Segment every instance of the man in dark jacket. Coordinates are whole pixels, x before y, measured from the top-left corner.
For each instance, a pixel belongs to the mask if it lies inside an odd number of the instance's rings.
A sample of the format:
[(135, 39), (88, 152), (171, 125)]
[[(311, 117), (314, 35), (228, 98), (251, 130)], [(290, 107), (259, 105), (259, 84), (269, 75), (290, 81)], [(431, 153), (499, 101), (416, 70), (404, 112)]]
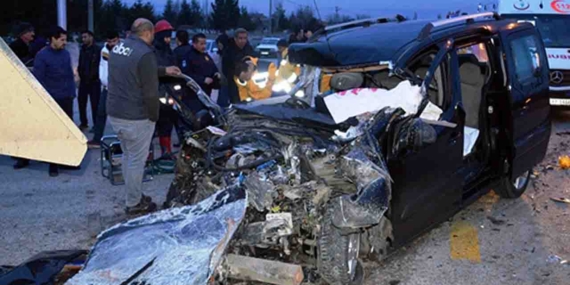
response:
[[(172, 142), (171, 137), (173, 128), (178, 122), (178, 115), (174, 109), (169, 105), (165, 104), (160, 104), (160, 113), (156, 128), (157, 135), (158, 135), (163, 159), (173, 159), (172, 150)], [(165, 20), (160, 20), (155, 25), (155, 34), (153, 43), (159, 66), (176, 66), (177, 63), (176, 56), (170, 47), (173, 28), (169, 22)], [(159, 78), (159, 96), (164, 96), (167, 91), (167, 85), (177, 79), (166, 77)]]
[(193, 78), (200, 86), (206, 94), (211, 95), (212, 89), (220, 89), (220, 75), (214, 61), (206, 51), (206, 36), (201, 33), (192, 37), (192, 48), (188, 54), (187, 52), (185, 59), (182, 63), (181, 69), (183, 73)]
[[(73, 102), (75, 95), (75, 84), (71, 61), (70, 53), (65, 48), (67, 41), (67, 33), (60, 27), (56, 27), (50, 34), (50, 45), (39, 52), (35, 58), (33, 73), (37, 79), (72, 121), (73, 119)], [(58, 164), (50, 164), (49, 169), (49, 174), (53, 177), (59, 175)]]
[(31, 52), (30, 45), (33, 40), (35, 35), (34, 28), (30, 23), (23, 23), (19, 24), (15, 30), (15, 34), (19, 37), (9, 45), (11, 49), (16, 55), (26, 66), (31, 66), (32, 62), (35, 55)]
[[(11, 43), (9, 46), (16, 56), (21, 60), (24, 65), (28, 65), (33, 64), (34, 53), (31, 52), (30, 44), (34, 39), (35, 34), (34, 29), (32, 25), (28, 23), (22, 23), (15, 28), (15, 34), (18, 35), (18, 39)], [(17, 158), (17, 161), (13, 167), (16, 169), (21, 169), (27, 167), (29, 164), (29, 160), (22, 158)]]
[(248, 41), (248, 31), (242, 28), (238, 28), (235, 32), (234, 38), (229, 40), (228, 47), (225, 49), (222, 61), (223, 72), (226, 78), (228, 78), (228, 92), (231, 103), (239, 103), (240, 101), (238, 90), (237, 86), (232, 78), (236, 77), (235, 71), (237, 63), (247, 56), (255, 56), (254, 50)]
[(107, 113), (112, 126), (120, 140), (123, 153), (122, 166), (123, 175), (127, 190), (126, 197), (127, 215), (155, 210), (156, 206), (148, 197), (143, 195), (142, 184), (144, 169), (159, 112), (159, 99), (158, 94), (159, 76), (180, 74), (180, 70), (176, 67), (159, 67), (152, 43), (154, 38), (154, 26), (148, 19), (136, 19), (131, 28), (132, 35), (112, 49), (109, 60), (109, 86), (107, 102)]
[(104, 134), (107, 118), (106, 105), (108, 90), (108, 62), (111, 50), (120, 42), (119, 34), (115, 31), (109, 31), (107, 34), (107, 40), (101, 51), (101, 57), (99, 67), (99, 77), (102, 87), (101, 95), (97, 109), (97, 117), (95, 121), (94, 132), (93, 138), (87, 144), (89, 148), (100, 148), (101, 140)]
[(88, 128), (88, 122), (86, 109), (88, 99), (90, 99), (92, 115), (93, 125), (95, 125), (96, 114), (101, 92), (101, 85), (99, 77), (99, 72), (100, 54), (101, 50), (94, 42), (93, 33), (90, 31), (84, 31), (82, 34), (82, 39), (83, 45), (80, 52), (78, 66), (78, 70), (80, 81), (78, 100), (78, 104), (80, 113), (80, 129), (84, 129)]
[(187, 53), (191, 51), (192, 47), (189, 43), (189, 35), (187, 31), (183, 30), (179, 30), (176, 34), (176, 38), (177, 46), (174, 50), (174, 52), (176, 56), (177, 62), (177, 66), (181, 67), (182, 66), (182, 62), (184, 59)]
[[(200, 33), (192, 37), (192, 48), (186, 55), (180, 66), (183, 73), (189, 76), (196, 81), (207, 95), (211, 95), (213, 89), (220, 89), (220, 82), (221, 76), (214, 61), (206, 50), (206, 36)], [(201, 114), (206, 109), (193, 90), (186, 89), (182, 101), (187, 107), (196, 117), (196, 119), (208, 124), (208, 123), (201, 120), (204, 118)], [(178, 135), (180, 137), (184, 137), (184, 133), (191, 131), (197, 131), (194, 126), (188, 126), (181, 117), (180, 117)]]

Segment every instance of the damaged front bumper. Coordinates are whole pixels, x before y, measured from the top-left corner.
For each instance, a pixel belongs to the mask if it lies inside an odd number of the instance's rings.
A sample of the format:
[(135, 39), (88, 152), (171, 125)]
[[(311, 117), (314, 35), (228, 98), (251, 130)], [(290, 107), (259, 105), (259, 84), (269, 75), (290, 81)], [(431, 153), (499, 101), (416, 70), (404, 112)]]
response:
[[(72, 279), (69, 284), (113, 284), (127, 280), (157, 284), (186, 284), (223, 283), (228, 279), (244, 279), (275, 284), (299, 284), (302, 280), (315, 281), (320, 274), (330, 284), (338, 283), (334, 274), (323, 274), (327, 267), (356, 276), (363, 253), (383, 258), (392, 238), (391, 225), (386, 213), (391, 199), (391, 180), (384, 157), (393, 153), (384, 151), (390, 145), (401, 151), (425, 141), (407, 133), (392, 135), (390, 131), (397, 124), (407, 132), (421, 128), (417, 119), (406, 117), (402, 109), (385, 108), (373, 115), (359, 116), (357, 125), (333, 125), (308, 111), (296, 113), (289, 108), (263, 104), (249, 106), (247, 110), (230, 113), (227, 132), (212, 127), (186, 137), (177, 165), (176, 177), (170, 188), (165, 205), (169, 209), (115, 226), (101, 234), (83, 271)], [(334, 242), (349, 246), (339, 267), (329, 264), (336, 262), (330, 253), (325, 261), (321, 255), (334, 249)], [(339, 139), (334, 130), (346, 131), (353, 128), (350, 136)], [(270, 120), (265, 114), (268, 108), (279, 120)], [(248, 261), (255, 265), (243, 267)], [(340, 240), (331, 239), (332, 234)]]

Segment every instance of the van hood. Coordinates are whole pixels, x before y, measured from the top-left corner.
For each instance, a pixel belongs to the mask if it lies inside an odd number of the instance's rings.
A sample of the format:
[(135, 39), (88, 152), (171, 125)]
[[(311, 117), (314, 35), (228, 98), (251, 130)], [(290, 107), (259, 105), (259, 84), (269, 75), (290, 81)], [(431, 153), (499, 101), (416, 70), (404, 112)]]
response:
[(547, 55), (550, 69), (553, 70), (557, 69), (566, 70), (570, 70), (570, 47), (568, 48), (546, 48)]

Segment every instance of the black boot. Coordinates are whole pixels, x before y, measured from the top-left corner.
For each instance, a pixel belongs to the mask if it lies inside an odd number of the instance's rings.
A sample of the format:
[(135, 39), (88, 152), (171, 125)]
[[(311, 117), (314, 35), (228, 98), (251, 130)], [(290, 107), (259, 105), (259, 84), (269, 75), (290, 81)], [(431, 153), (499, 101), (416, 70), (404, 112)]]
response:
[(18, 158), (16, 164), (12, 167), (17, 170), (20, 169), (27, 167), (29, 165), (29, 161), (28, 159)]

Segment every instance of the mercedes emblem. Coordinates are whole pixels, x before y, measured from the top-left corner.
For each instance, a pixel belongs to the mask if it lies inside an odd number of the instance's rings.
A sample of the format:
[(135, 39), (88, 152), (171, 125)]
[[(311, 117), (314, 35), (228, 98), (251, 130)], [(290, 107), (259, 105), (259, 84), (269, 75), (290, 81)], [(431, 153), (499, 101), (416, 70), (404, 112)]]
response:
[(560, 71), (554, 71), (550, 73), (550, 80), (552, 83), (559, 84), (563, 82), (564, 76), (562, 72)]

